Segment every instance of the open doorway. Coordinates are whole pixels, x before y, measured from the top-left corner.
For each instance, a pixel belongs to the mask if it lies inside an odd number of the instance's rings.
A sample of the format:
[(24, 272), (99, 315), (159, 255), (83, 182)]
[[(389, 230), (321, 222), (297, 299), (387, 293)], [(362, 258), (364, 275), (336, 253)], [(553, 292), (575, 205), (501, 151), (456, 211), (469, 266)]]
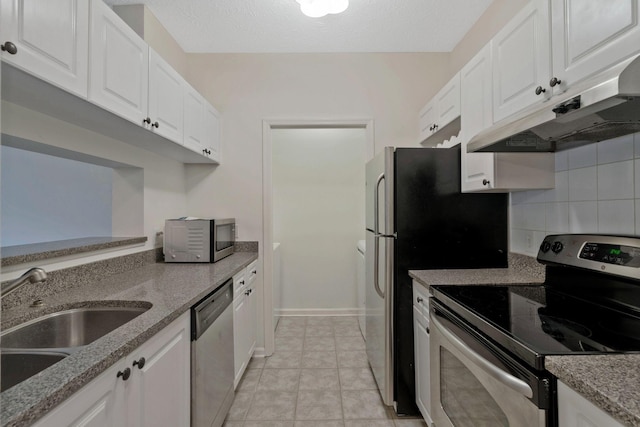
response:
[[(316, 314), (321, 315), (358, 314), (356, 279), (356, 245), (364, 234), (364, 169), (366, 161), (374, 155), (372, 121), (365, 120), (350, 122), (264, 122), (264, 302), (263, 306), (265, 354), (273, 353), (274, 331), (279, 314), (293, 315)], [(274, 253), (271, 249), (274, 242), (280, 243), (278, 264), (274, 265)], [(273, 275), (280, 268), (280, 283), (274, 282)]]

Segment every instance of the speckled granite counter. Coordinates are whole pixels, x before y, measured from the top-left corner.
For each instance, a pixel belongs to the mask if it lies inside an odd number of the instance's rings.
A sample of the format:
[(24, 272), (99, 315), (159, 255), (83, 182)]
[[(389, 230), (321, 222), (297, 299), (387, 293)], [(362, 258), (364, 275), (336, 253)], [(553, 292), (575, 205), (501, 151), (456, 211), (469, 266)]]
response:
[(626, 355), (589, 355), (567, 356), (550, 356), (545, 359), (545, 367), (560, 380), (600, 408), (625, 425), (640, 427), (640, 355), (636, 354)]
[(444, 270), (410, 270), (409, 275), (418, 282), (427, 287), (434, 285), (513, 285), (517, 284), (528, 285), (540, 284), (544, 282), (544, 266), (538, 263), (535, 258), (525, 256), (516, 254), (509, 254), (509, 268), (482, 269)]
[(193, 305), (259, 256), (256, 252), (238, 252), (214, 264), (168, 264), (160, 263), (150, 264), (68, 289), (46, 298), (46, 307), (32, 308), (25, 304), (2, 311), (2, 330), (39, 316), (52, 312), (81, 306), (104, 305), (104, 301), (125, 301), (129, 305), (151, 303), (152, 307), (143, 314), (33, 377), (0, 394), (0, 425), (5, 426), (28, 426), (71, 395), (114, 363), (128, 354), (189, 309)]
[(1, 262), (4, 267), (8, 266), (26, 263), (30, 263), (51, 258), (73, 255), (92, 251), (96, 251), (124, 246), (145, 243), (148, 237), (143, 236), (141, 237), (91, 237), (40, 243), (11, 246), (2, 248), (2, 257)]

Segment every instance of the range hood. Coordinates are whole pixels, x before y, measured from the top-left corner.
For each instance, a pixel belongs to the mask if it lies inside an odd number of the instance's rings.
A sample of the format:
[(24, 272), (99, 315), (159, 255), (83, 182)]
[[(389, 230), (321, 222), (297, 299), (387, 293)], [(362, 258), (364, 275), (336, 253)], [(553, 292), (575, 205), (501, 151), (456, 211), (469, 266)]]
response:
[(633, 133), (640, 132), (640, 55), (625, 61), (549, 100), (526, 110), (514, 117), (505, 119), (472, 138), (467, 147), (467, 152), (554, 152)]

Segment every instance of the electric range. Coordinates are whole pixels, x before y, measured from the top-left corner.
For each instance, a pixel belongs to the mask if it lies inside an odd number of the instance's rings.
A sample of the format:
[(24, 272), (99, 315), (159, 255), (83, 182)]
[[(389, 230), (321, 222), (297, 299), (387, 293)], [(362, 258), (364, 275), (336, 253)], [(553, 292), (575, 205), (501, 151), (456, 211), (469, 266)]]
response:
[[(478, 420), (463, 414), (462, 404), (456, 406), (454, 398), (475, 389), (476, 394), (469, 398), (484, 408), (492, 407), (496, 418), (491, 422), (501, 425), (500, 415), (511, 421), (507, 425), (556, 425), (556, 380), (545, 368), (545, 357), (551, 355), (627, 353), (640, 351), (640, 238), (597, 235), (551, 235), (546, 237), (539, 249), (538, 261), (546, 265), (545, 284), (532, 286), (433, 286), (431, 304), (432, 337), (431, 360), (434, 422), (439, 426), (477, 425)], [(503, 392), (512, 392), (508, 398), (518, 402), (516, 411), (513, 403), (504, 402)], [(501, 383), (490, 388), (483, 385), (494, 380)], [(467, 385), (461, 378), (470, 380)], [(475, 384), (473, 378), (482, 385)]]

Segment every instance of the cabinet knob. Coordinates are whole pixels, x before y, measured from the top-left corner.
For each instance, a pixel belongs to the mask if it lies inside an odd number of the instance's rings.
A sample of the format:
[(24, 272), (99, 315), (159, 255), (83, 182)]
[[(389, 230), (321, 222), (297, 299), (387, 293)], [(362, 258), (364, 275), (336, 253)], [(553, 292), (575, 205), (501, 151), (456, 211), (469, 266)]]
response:
[(417, 301), (418, 303), (422, 303), (423, 302), (423, 298), (421, 297), (417, 297)]
[(146, 117), (148, 118), (143, 119), (143, 123), (148, 124), (146, 125), (151, 124), (151, 120), (150, 117)]
[(252, 269), (251, 274), (257, 274), (257, 270), (253, 270)]
[(542, 86), (538, 86), (537, 88), (536, 86), (535, 93), (537, 95), (539, 95), (545, 92), (546, 92), (546, 88), (545, 90)]
[(243, 293), (247, 296), (250, 295), (251, 291), (252, 290), (247, 290)]
[(122, 371), (118, 371), (117, 376), (117, 378), (123, 377), (122, 378), (125, 382), (129, 378), (131, 373), (131, 369), (127, 367), (127, 368)]
[(155, 121), (157, 122), (155, 122), (150, 126), (157, 128), (155, 129), (159, 128), (159, 122)]
[(555, 77), (554, 77), (550, 80), (549, 84), (551, 87), (555, 87), (556, 86), (563, 82), (559, 79)]
[(430, 330), (429, 327), (426, 327), (425, 329), (427, 334), (430, 334)]
[(486, 186), (490, 185), (490, 181), (486, 179), (483, 179), (482, 183), (485, 187)]
[(15, 44), (9, 41), (6, 41), (5, 43), (0, 46), (0, 49), (9, 53), (10, 54), (14, 55), (16, 54), (18, 50)]
[(133, 362), (133, 366), (138, 366), (139, 369), (142, 369), (144, 366), (146, 362), (146, 361), (144, 357), (142, 357), (138, 360)]

